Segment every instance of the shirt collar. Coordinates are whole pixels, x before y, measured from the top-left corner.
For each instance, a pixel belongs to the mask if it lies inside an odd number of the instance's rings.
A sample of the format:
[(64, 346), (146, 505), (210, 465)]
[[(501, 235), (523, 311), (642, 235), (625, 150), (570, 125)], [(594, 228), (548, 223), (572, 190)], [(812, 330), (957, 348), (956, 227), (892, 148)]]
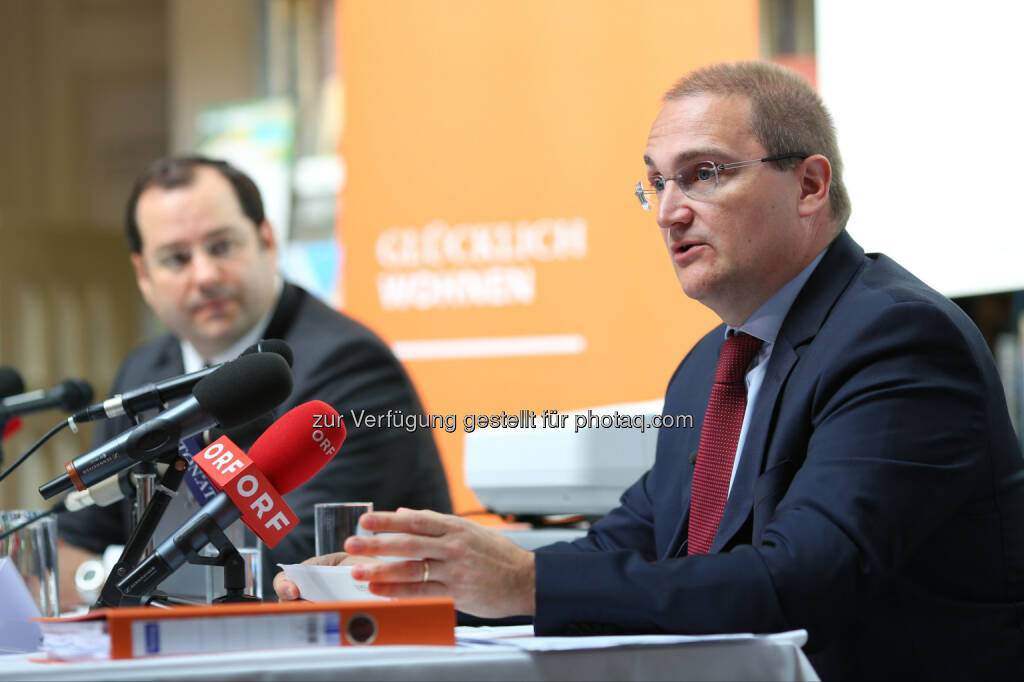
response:
[[(261, 339), (267, 328), (278, 303), (283, 287), (283, 281), (279, 275), (276, 279), (276, 293), (274, 303), (261, 319), (245, 334), (227, 349), (211, 358), (206, 359), (211, 365), (229, 361), (235, 359), (247, 348)], [(204, 359), (189, 341), (182, 339), (180, 344), (185, 374), (202, 369), (205, 365)]]
[(781, 328), (783, 322), (796, 297), (825, 254), (825, 248), (799, 273), (782, 287), (750, 316), (740, 327), (736, 328), (729, 326), (726, 330), (726, 337), (733, 333), (743, 332), (762, 340), (766, 348), (773, 345)]

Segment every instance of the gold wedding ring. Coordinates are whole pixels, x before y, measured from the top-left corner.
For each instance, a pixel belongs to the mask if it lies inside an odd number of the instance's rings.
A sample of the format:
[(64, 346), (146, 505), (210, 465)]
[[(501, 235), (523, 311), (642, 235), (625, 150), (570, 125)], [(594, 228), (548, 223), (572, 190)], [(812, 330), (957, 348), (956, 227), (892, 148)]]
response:
[(423, 568), (423, 573), (422, 582), (427, 583), (429, 580), (429, 574), (430, 572), (429, 563), (427, 559), (422, 560)]

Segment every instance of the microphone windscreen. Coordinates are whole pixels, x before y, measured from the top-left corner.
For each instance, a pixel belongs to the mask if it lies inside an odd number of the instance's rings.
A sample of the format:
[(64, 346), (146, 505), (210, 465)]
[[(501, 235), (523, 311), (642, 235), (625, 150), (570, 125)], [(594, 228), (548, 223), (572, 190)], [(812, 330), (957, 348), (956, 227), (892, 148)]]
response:
[(257, 439), (261, 435), (274, 423), (275, 419), (273, 412), (266, 412), (259, 417), (243, 424), (228, 428), (218, 426), (211, 429), (206, 444), (208, 445), (222, 436), (226, 436), (239, 447), (247, 451)]
[(93, 396), (93, 388), (87, 381), (80, 379), (66, 379), (60, 384), (61, 394), (61, 408), (66, 411), (75, 411), (87, 407), (92, 402)]
[(263, 339), (248, 347), (241, 355), (257, 353), (273, 353), (278, 355), (285, 359), (289, 367), (293, 366), (294, 354), (289, 344), (282, 340), (278, 339)]
[(204, 410), (216, 419), (223, 428), (230, 428), (244, 424), (257, 415), (270, 411), (288, 398), (292, 391), (293, 380), (290, 368), (281, 356), (271, 353), (257, 353), (242, 356), (223, 365), (197, 383), (193, 389), (193, 395)]
[(24, 384), (21, 375), (15, 370), (7, 365), (0, 367), (0, 399), (10, 396), (20, 394), (24, 392)]
[(280, 494), (287, 494), (314, 476), (336, 453), (345, 439), (346, 430), (341, 418), (333, 407), (322, 401), (315, 400), (300, 405), (292, 409), (271, 425), (256, 441), (249, 450), (248, 456)]

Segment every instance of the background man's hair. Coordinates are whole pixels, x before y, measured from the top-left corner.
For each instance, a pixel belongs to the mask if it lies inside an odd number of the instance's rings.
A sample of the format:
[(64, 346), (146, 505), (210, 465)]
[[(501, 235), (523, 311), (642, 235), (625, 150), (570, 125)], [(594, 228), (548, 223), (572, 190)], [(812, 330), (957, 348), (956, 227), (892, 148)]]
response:
[(210, 167), (219, 172), (231, 185), (244, 213), (254, 224), (258, 230), (265, 219), (264, 207), (258, 188), (250, 177), (227, 162), (194, 154), (166, 157), (153, 162), (137, 178), (127, 201), (125, 217), (125, 236), (130, 250), (134, 253), (141, 253), (142, 242), (136, 215), (137, 206), (140, 195), (151, 186), (166, 189), (189, 186), (195, 181), (197, 167)]
[[(833, 170), (829, 194), (830, 204), (836, 229), (844, 229), (851, 212), (851, 203), (842, 178), (842, 161), (832, 118), (818, 94), (802, 76), (781, 66), (763, 62), (740, 62), (710, 65), (694, 71), (680, 79), (664, 96), (665, 102), (703, 94), (746, 96), (751, 102), (751, 127), (756, 138), (765, 148), (768, 156), (793, 152), (822, 155), (828, 159)], [(774, 163), (781, 168), (793, 167), (799, 161), (790, 159)]]

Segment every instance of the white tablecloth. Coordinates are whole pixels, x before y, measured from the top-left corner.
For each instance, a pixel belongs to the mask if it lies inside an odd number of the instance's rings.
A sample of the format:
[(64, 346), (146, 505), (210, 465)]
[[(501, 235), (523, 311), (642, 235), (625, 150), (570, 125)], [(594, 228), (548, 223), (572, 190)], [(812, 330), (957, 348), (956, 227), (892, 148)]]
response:
[[(168, 680), (483, 680), (739, 680), (762, 679), (785, 680), (818, 680), (816, 674), (792, 636), (767, 636), (742, 639), (707, 640), (673, 643), (619, 645), (609, 648), (530, 651), (516, 646), (459, 646), (453, 647), (389, 646), (313, 648), (67, 663), (41, 663), (32, 661), (37, 655), (17, 654), (0, 657), (0, 680)], [(460, 640), (474, 631), (459, 627)]]

